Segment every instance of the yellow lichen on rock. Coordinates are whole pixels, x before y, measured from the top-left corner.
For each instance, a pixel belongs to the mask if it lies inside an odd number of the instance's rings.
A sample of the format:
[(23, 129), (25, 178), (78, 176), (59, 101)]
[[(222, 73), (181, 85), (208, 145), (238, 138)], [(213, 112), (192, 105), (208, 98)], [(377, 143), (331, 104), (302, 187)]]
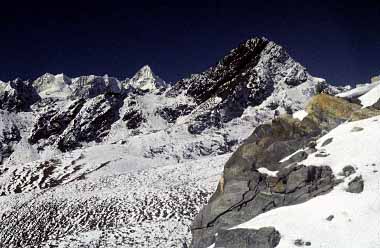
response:
[(321, 115), (328, 117), (343, 119), (349, 119), (354, 111), (361, 109), (361, 106), (357, 104), (348, 102), (347, 100), (329, 95), (325, 94), (320, 94), (313, 97), (306, 107), (306, 110), (309, 115), (313, 115), (317, 117), (321, 117)]
[(380, 110), (375, 109), (371, 108), (364, 108), (353, 112), (350, 118), (350, 121), (355, 121), (365, 119), (376, 116), (380, 115)]
[(368, 118), (375, 116), (380, 115), (380, 110), (375, 109), (371, 108), (362, 108), (362, 106), (358, 104), (350, 102), (344, 99), (337, 97), (325, 94), (320, 94), (313, 97), (306, 107), (306, 111), (309, 113), (308, 118), (316, 119), (320, 121), (319, 122), (328, 120), (329, 119), (337, 119), (342, 120), (355, 121)]

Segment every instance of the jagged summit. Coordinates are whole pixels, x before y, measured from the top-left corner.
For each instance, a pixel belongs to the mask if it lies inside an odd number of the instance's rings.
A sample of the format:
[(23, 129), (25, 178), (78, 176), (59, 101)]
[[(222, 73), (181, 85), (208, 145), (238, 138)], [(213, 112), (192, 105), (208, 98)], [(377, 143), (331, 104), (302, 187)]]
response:
[(50, 73), (46, 73), (33, 81), (33, 85), (42, 98), (50, 98), (48, 97), (63, 98), (92, 97), (106, 92), (121, 93), (125, 88), (132, 87), (132, 88), (144, 91), (156, 91), (167, 87), (166, 82), (153, 73), (152, 69), (147, 65), (145, 65), (130, 79), (122, 81), (114, 77), (107, 75), (102, 76), (92, 75), (86, 75), (73, 78), (69, 77), (63, 73), (54, 75)]
[[(249, 115), (253, 122), (257, 113), (253, 111), (248, 112), (247, 109), (254, 108), (258, 111), (262, 112), (269, 116), (273, 115), (273, 111), (277, 110), (281, 113), (290, 112), (304, 107), (304, 103), (313, 95), (328, 87), (324, 79), (316, 78), (312, 77), (303, 66), (291, 58), (285, 50), (280, 46), (273, 42), (269, 41), (265, 38), (253, 38), (242, 43), (236, 48), (232, 50), (214, 66), (203, 72), (178, 81), (166, 94), (168, 97), (176, 97), (180, 95), (184, 95), (193, 98), (196, 103), (211, 109), (212, 109), (214, 117), (209, 116), (197, 117), (194, 119), (211, 120), (221, 120), (221, 122), (226, 122), (244, 115)], [(215, 126), (220, 124), (214, 122)]]
[(166, 82), (153, 73), (152, 69), (149, 65), (145, 65), (140, 69), (137, 72), (132, 78), (127, 81), (127, 85), (131, 86), (131, 87), (145, 91), (152, 91), (163, 88), (167, 87), (167, 86)]
[(46, 73), (34, 81), (33, 80), (33, 85), (42, 98), (49, 97), (67, 97), (71, 95), (71, 90), (69, 86), (71, 83), (72, 79), (67, 76), (63, 73), (55, 75), (50, 73)]
[(267, 40), (266, 38), (252, 38), (241, 44), (236, 48), (232, 50), (214, 66), (202, 73), (193, 75), (178, 82), (168, 93), (168, 95), (177, 95), (185, 91), (187, 95), (194, 97), (199, 102), (203, 102), (211, 96), (217, 96), (223, 99), (230, 97), (232, 91), (238, 87), (240, 92), (248, 92), (244, 97), (254, 104), (260, 104), (264, 98), (270, 94), (275, 85), (282, 84), (289, 87), (296, 86), (307, 81), (322, 81), (321, 79), (316, 80), (308, 74), (305, 68), (291, 58), (283, 48), (275, 43)]

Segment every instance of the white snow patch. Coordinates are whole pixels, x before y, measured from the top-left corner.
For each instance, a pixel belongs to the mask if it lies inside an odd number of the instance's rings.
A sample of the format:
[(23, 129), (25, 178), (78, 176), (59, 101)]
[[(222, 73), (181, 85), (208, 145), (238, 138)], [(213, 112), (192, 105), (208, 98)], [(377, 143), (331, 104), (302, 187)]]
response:
[(377, 102), (380, 98), (380, 85), (377, 85), (377, 86), (373, 88), (367, 93), (361, 96), (359, 99), (360, 100), (362, 105), (363, 105), (363, 108), (371, 106)]
[(293, 118), (298, 119), (301, 121), (309, 114), (304, 110), (300, 110), (298, 111), (293, 114)]
[(271, 171), (266, 168), (262, 167), (257, 170), (260, 172), (260, 173), (268, 175), (274, 177), (277, 175), (278, 171)]
[(346, 98), (352, 98), (359, 97), (365, 94), (377, 86), (380, 85), (380, 81), (375, 82), (361, 85), (357, 85), (357, 87), (353, 89), (336, 95), (337, 97)]

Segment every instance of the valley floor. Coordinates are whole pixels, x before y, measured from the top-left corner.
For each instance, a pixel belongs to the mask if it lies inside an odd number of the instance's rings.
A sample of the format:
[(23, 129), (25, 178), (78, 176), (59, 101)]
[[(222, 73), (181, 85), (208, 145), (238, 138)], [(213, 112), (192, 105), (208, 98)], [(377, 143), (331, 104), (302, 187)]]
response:
[(75, 180), (53, 188), (36, 192), (18, 194), (0, 197), (0, 204), (3, 214), (0, 224), (0, 240), (3, 245), (21, 245), (25, 247), (30, 247), (22, 244), (33, 244), (38, 245), (41, 241), (45, 240), (42, 244), (47, 247), (180, 247), (191, 242), (190, 226), (194, 217), (206, 202), (216, 187), (224, 164), (231, 154), (227, 154), (180, 164), (157, 164), (153, 167), (151, 159), (141, 159), (137, 162), (144, 168), (144, 161), (147, 168), (140, 170), (133, 166), (134, 162), (133, 158), (123, 158), (122, 162), (109, 164), (94, 172), (88, 174), (79, 180)]

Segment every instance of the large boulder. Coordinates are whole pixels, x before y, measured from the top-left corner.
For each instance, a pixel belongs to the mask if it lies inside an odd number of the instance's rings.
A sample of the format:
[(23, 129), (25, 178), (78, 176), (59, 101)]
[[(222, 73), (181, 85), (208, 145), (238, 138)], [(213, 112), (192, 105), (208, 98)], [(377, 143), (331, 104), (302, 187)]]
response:
[(309, 114), (308, 117), (312, 119), (320, 125), (328, 129), (332, 127), (336, 126), (348, 120), (351, 121), (355, 121), (372, 117), (378, 115), (380, 115), (380, 111), (372, 108), (364, 108), (359, 104), (350, 102), (344, 99), (325, 94), (321, 94), (312, 98), (308, 104), (306, 110)]
[(281, 238), (279, 232), (271, 227), (266, 228), (262, 228), (258, 230), (248, 229), (239, 229), (223, 230), (218, 233), (215, 244), (215, 248), (273, 248), (278, 245)]

